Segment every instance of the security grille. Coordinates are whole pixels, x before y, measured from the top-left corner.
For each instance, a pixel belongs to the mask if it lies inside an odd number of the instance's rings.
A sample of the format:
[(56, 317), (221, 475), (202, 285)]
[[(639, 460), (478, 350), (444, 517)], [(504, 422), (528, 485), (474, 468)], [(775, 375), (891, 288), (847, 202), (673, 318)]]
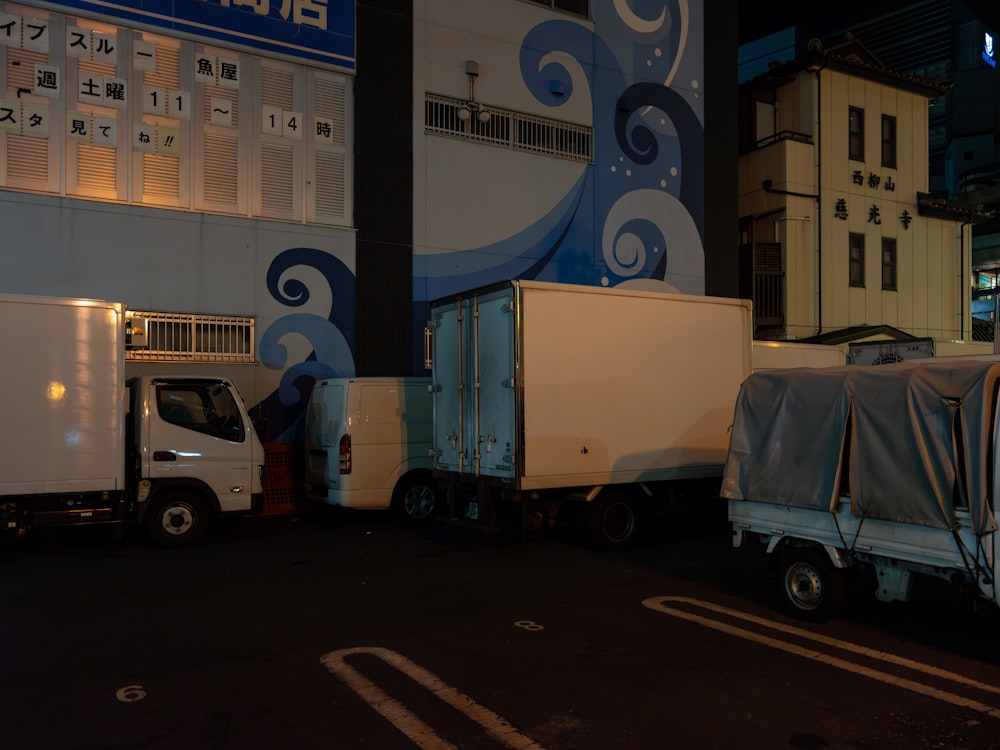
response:
[(254, 321), (253, 317), (130, 311), (128, 319), (129, 341), (126, 351), (126, 359), (144, 361), (172, 361), (250, 363), (255, 362), (254, 335)]
[(553, 157), (590, 163), (593, 159), (593, 133), (592, 128), (445, 96), (428, 93), (425, 98), (425, 132), (504, 147), (514, 150), (538, 153)]

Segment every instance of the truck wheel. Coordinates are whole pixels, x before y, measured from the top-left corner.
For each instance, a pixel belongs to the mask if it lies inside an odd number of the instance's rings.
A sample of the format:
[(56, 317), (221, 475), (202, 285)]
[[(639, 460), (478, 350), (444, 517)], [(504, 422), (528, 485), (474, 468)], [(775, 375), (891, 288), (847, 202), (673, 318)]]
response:
[(784, 607), (788, 613), (801, 619), (818, 622), (836, 616), (843, 606), (845, 586), (842, 574), (834, 568), (825, 552), (814, 548), (790, 548), (782, 553), (779, 579), (780, 593)]
[(638, 528), (638, 519), (633, 499), (626, 493), (618, 491), (600, 493), (597, 498), (590, 503), (586, 510), (585, 523), (588, 536), (591, 543), (602, 549), (621, 549), (633, 542)]
[(394, 491), (391, 507), (396, 515), (402, 520), (409, 522), (416, 522), (425, 521), (431, 518), (436, 514), (438, 507), (438, 496), (431, 476), (418, 474), (405, 477), (398, 483)]
[(165, 490), (155, 497), (144, 518), (146, 530), (152, 542), (160, 547), (180, 547), (193, 545), (201, 538), (207, 529), (208, 517), (206, 506), (203, 500), (193, 492), (180, 490)]

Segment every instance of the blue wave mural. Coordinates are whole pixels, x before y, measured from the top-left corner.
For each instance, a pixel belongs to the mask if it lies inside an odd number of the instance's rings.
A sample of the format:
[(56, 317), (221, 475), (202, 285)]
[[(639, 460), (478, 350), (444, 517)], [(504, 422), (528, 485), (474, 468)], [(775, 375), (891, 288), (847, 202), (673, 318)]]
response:
[[(499, 242), (416, 259), (414, 272), (415, 310), (434, 299), (510, 278), (520, 278), (604, 286), (654, 281), (666, 290), (704, 294), (704, 183), (703, 179), (704, 133), (700, 86), (704, 52), (701, 3), (601, 0), (593, 3), (594, 30), (567, 17), (543, 22), (529, 30), (520, 44), (519, 72), (525, 85), (537, 101), (553, 109), (553, 117), (574, 96), (590, 95), (594, 136), (594, 163), (586, 167), (580, 180), (548, 216)], [(582, 80), (577, 81), (565, 61), (568, 55)]]
[[(516, 227), (507, 238), (485, 245), (414, 256), (413, 311), (414, 372), (422, 371), (421, 343), (430, 300), (512, 278), (607, 286), (647, 286), (693, 294), (704, 294), (704, 111), (701, 88), (704, 55), (702, 3), (689, 4), (686, 0), (593, 0), (593, 27), (568, 17), (547, 20), (527, 30), (519, 45), (517, 73), (532, 96), (559, 118), (559, 109), (575, 97), (590, 96), (595, 159), (546, 215), (528, 226)], [(328, 317), (293, 311), (280, 318), (262, 334), (259, 350), (263, 366), (284, 371), (278, 389), (254, 408), (262, 440), (300, 440), (305, 406), (315, 378), (355, 375), (354, 331), (356, 282), (353, 272), (330, 254), (311, 248), (292, 248), (276, 256), (267, 273), (267, 290), (274, 300), (289, 308), (302, 307), (310, 297), (306, 282), (286, 275), (297, 266), (320, 271), (334, 296)], [(307, 361), (291, 363), (283, 339), (292, 334), (306, 337), (315, 349)]]
[[(289, 277), (282, 283), (281, 278), (294, 268), (309, 268), (321, 272), (332, 294), (331, 310), (326, 318), (310, 313), (291, 313), (276, 320), (260, 337), (258, 355), (262, 365), (273, 370), (284, 370), (278, 389), (250, 411), (263, 442), (301, 440), (305, 408), (315, 380), (330, 377), (349, 377), (355, 375), (355, 355), (353, 339), (355, 327), (356, 277), (345, 264), (333, 255), (314, 248), (292, 248), (282, 252), (272, 261), (267, 274), (267, 289), (272, 298), (284, 305), (292, 308), (304, 306), (311, 297), (307, 284), (299, 278)], [(281, 340), (290, 335), (304, 337), (313, 345), (313, 353), (306, 361), (289, 363), (288, 350)]]

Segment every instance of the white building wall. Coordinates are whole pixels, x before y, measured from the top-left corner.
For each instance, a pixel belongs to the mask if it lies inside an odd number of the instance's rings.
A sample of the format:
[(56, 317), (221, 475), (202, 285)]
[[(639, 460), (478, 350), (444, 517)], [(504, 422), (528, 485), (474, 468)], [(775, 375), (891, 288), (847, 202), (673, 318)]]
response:
[[(414, 255), (452, 252), (489, 245), (509, 237), (512, 229), (530, 225), (547, 216), (580, 178), (587, 165), (424, 133), (424, 93), (434, 93), (467, 100), (471, 89), (465, 61), (475, 61), (480, 74), (473, 80), (475, 101), (544, 117), (556, 117), (581, 125), (592, 125), (592, 104), (579, 62), (565, 53), (553, 52), (550, 60), (574, 72), (574, 95), (556, 112), (538, 102), (528, 89), (519, 72), (520, 43), (531, 28), (553, 17), (552, 11), (524, 2), (504, 2), (502, 12), (496, 12), (496, 3), (479, 0), (415, 0), (414, 7), (414, 175), (417, 183), (414, 195)], [(594, 24), (560, 14), (558, 18), (592, 29)]]

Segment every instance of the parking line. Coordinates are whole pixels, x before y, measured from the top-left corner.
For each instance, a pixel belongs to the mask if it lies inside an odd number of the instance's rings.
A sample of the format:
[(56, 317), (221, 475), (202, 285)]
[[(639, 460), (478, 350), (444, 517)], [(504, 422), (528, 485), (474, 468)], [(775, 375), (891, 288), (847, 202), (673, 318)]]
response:
[(456, 747), (438, 735), (433, 729), (391, 696), (346, 663), (346, 657), (358, 654), (372, 655), (393, 667), (478, 724), (489, 734), (513, 750), (545, 750), (542, 746), (520, 732), (506, 720), (445, 683), (430, 672), (394, 651), (379, 647), (359, 647), (329, 652), (319, 660), (328, 670), (343, 681), (374, 709), (416, 744), (426, 750), (451, 750)]
[(1000, 693), (1000, 688), (969, 679), (961, 675), (890, 654), (804, 630), (693, 598), (663, 596), (644, 599), (643, 605), (651, 609), (745, 639), (822, 663), (965, 708), (971, 709), (995, 718), (1000, 718), (999, 708), (927, 685), (883, 672), (823, 653), (670, 606), (668, 603), (679, 603), (712, 611), (795, 636), (896, 665), (988, 692)]

